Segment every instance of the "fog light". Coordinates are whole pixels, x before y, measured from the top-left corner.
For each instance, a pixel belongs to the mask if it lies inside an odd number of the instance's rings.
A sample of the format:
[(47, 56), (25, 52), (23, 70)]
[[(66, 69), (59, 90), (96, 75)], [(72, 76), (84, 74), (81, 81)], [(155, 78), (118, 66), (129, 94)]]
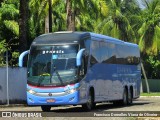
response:
[(29, 98), (29, 101), (33, 103), (34, 103), (34, 100), (31, 98)]
[(68, 100), (71, 101), (75, 98), (73, 97)]

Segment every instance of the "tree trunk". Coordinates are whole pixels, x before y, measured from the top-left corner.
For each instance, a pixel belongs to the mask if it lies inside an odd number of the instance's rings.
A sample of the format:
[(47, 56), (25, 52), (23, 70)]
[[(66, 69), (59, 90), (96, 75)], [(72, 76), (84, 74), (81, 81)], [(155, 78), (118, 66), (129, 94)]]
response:
[(26, 50), (27, 50), (27, 12), (28, 4), (28, 0), (20, 0), (20, 9), (19, 7), (20, 13), (19, 28), (19, 41), (20, 53), (21, 53)]
[(147, 93), (151, 93), (150, 92), (149, 86), (147, 78), (144, 67), (142, 61), (141, 63), (142, 73), (143, 73), (145, 80), (147, 91)]
[(72, 29), (72, 31), (75, 31), (75, 11), (73, 11), (71, 19)]
[(67, 15), (67, 19), (66, 17), (67, 21), (67, 30), (70, 31), (75, 31), (75, 14), (74, 9), (72, 12), (72, 5), (71, 0), (66, 0), (66, 4), (67, 8), (66, 6)]
[(49, 15), (47, 15), (45, 19), (45, 33), (49, 33)]
[(52, 32), (52, 0), (49, 0), (49, 32)]

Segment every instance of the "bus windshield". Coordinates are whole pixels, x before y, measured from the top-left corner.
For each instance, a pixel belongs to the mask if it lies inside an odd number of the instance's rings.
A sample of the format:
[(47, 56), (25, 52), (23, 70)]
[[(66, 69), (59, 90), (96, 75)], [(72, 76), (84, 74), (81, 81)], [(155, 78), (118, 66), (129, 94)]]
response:
[(29, 59), (28, 64), (28, 80), (27, 82), (32, 85), (43, 86), (61, 86), (69, 84), (75, 83), (78, 81), (78, 77), (76, 63), (76, 57), (78, 50), (78, 45), (56, 45), (52, 46), (33, 46), (31, 47)]

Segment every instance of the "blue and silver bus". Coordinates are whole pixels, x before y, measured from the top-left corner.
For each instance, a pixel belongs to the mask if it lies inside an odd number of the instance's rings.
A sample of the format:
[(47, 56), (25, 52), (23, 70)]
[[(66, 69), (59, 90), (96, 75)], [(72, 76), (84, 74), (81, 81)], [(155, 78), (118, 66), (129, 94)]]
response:
[[(96, 103), (107, 102), (113, 102), (114, 104), (127, 105), (131, 104), (133, 99), (139, 98), (140, 92), (141, 74), (140, 59), (140, 53), (138, 45), (122, 41), (108, 36), (87, 32), (56, 32), (42, 35), (36, 38), (32, 43), (29, 51), (27, 73), (27, 101), (28, 105), (32, 105), (41, 106), (43, 111), (50, 111), (51, 107), (62, 105), (81, 105), (86, 110), (90, 110), (95, 107)], [(21, 54), (26, 54), (26, 52)]]

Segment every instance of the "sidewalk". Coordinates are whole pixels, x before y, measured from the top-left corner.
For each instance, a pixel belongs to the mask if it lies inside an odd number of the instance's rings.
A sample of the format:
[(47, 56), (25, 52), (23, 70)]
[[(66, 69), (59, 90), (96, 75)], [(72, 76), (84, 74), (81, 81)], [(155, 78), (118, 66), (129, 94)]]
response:
[(160, 96), (140, 96), (140, 98), (146, 98), (144, 97), (148, 98), (146, 97), (156, 98), (160, 98)]
[(11, 104), (7, 105), (0, 105), (0, 110), (1, 108), (12, 107), (26, 107), (28, 105), (26, 104)]

